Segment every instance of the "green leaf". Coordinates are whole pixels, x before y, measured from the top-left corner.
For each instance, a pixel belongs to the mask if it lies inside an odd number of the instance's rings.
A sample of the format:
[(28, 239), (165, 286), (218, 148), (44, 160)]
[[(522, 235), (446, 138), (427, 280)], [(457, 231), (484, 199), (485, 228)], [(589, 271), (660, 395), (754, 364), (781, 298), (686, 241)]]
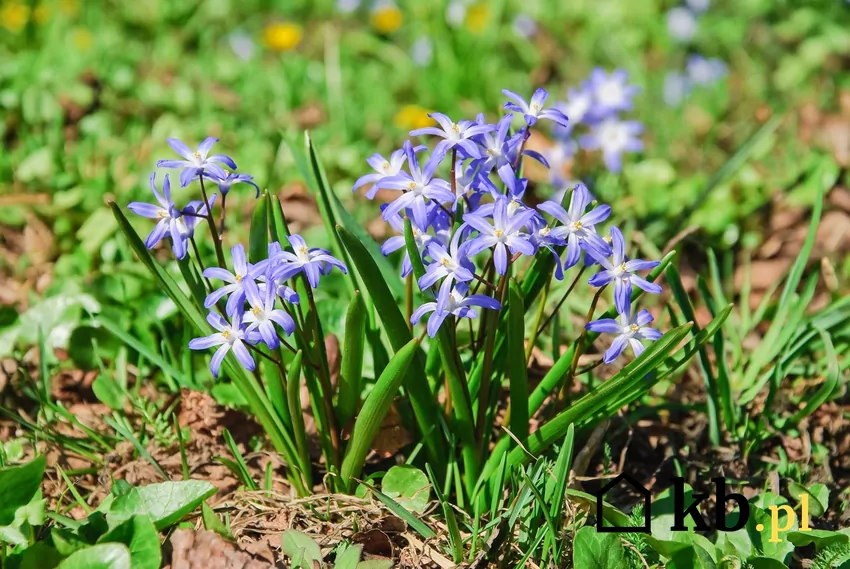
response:
[(269, 218), (268, 210), (269, 198), (267, 190), (258, 199), (252, 217), (249, 236), (248, 251), (248, 255), (250, 263), (256, 263), (267, 258), (268, 254)]
[(408, 510), (364, 480), (361, 484), (369, 489), (379, 501), (380, 501), (397, 516), (403, 520), (412, 528), (417, 531), (420, 535), (426, 539), (432, 539), (437, 537), (436, 533), (421, 520), (414, 515)]
[(510, 400), (519, 403), (512, 406), (511, 431), (521, 445), (526, 446), (529, 430), (529, 421), (528, 408), (525, 404), (529, 397), (527, 368), (525, 354), (525, 310), (520, 288), (512, 281), (509, 286), (508, 321), (508, 341), (507, 354)]
[(783, 537), (797, 547), (803, 547), (814, 544), (818, 551), (822, 551), (829, 546), (837, 544), (844, 544), (850, 542), (850, 535), (838, 531), (811, 529), (807, 531), (794, 531), (790, 532)]
[(0, 470), (0, 526), (10, 525), (15, 519), (15, 515), (18, 508), (25, 506), (31, 502), (39, 490), (44, 474), (46, 460), (43, 455), (25, 464)]
[[(227, 375), (231, 378), (247, 401), (253, 414), (259, 421), (274, 446), (290, 464), (296, 463), (296, 453), (294, 444), (281, 422), (272, 404), (255, 378), (237, 363), (234, 357), (227, 356), (223, 363)], [(198, 333), (208, 333), (211, 328), (197, 305), (188, 298), (167, 271), (160, 267), (131, 225), (119, 206), (114, 202), (109, 203), (120, 227), (132, 249), (154, 277), (162, 289), (182, 312)], [(301, 494), (306, 493), (305, 488), (297, 487)]]
[(358, 564), (362, 553), (362, 546), (358, 545), (343, 545), (341, 549), (337, 551), (334, 564), (334, 569), (357, 569)]
[(11, 569), (55, 569), (64, 558), (59, 552), (46, 541), (39, 541), (20, 552), (16, 552), (6, 558), (4, 567)]
[(755, 556), (747, 559), (747, 562), (752, 569), (787, 569), (787, 565), (785, 563), (769, 557), (759, 556)]
[(162, 559), (159, 536), (155, 527), (147, 516), (135, 516), (120, 524), (101, 537), (98, 543), (121, 543), (129, 548), (133, 569), (159, 569)]
[(227, 526), (209, 505), (204, 501), (201, 506), (202, 508), (202, 519), (204, 524), (204, 528), (208, 530), (213, 531), (222, 537), (230, 541), (236, 541)]
[[(337, 226), (337, 231), (353, 262), (358, 269), (393, 350), (398, 353), (412, 338), (406, 322), (382, 275), (369, 252), (354, 235), (341, 226)], [(405, 384), (405, 388), (410, 398), (416, 420), (422, 433), (431, 433), (441, 412), (436, 400), (430, 392), (424, 369), (424, 358), (417, 357), (411, 366)], [(447, 453), (443, 438), (435, 435), (425, 436), (425, 445), (428, 457), (436, 471), (444, 471)]]
[(208, 482), (196, 480), (186, 480), (160, 483), (134, 488), (114, 500), (106, 512), (111, 528), (135, 516), (147, 515), (159, 531), (168, 528), (196, 509), (205, 500), (215, 494), (217, 488)]
[(621, 569), (627, 566), (626, 561), (625, 551), (619, 537), (613, 533), (598, 533), (594, 527), (584, 526), (576, 533), (573, 546), (573, 566), (582, 569)]
[(125, 545), (116, 543), (107, 543), (93, 546), (76, 552), (59, 564), (58, 569), (132, 569), (131, 555), (129, 550)]
[(398, 465), (390, 468), (382, 480), (382, 491), (388, 496), (394, 499), (402, 506), (416, 513), (423, 513), (430, 502), (430, 485), (427, 475), (417, 468), (409, 465)]
[(361, 391), (362, 368), (365, 350), (365, 339), (367, 316), (365, 303), (359, 291), (355, 291), (349, 304), (346, 315), (345, 328), (339, 378), (339, 387), (337, 403), (337, 417), (340, 427), (345, 427), (354, 416), (360, 399)]
[(341, 476), (343, 483), (350, 493), (354, 487), (354, 479), (360, 476), (367, 455), (398, 390), (404, 380), (411, 363), (414, 359), (419, 348), (418, 340), (410, 340), (407, 345), (398, 350), (387, 367), (380, 375), (357, 417), (345, 454), (341, 470)]
[(313, 569), (313, 561), (318, 562), (321, 567), (322, 556), (320, 547), (312, 538), (301, 532), (294, 530), (286, 530), (282, 535), (282, 548), (284, 552), (290, 559), (292, 568)]
[(92, 391), (99, 401), (113, 410), (120, 411), (124, 409), (125, 397), (125, 393), (115, 379), (101, 372), (92, 383)]

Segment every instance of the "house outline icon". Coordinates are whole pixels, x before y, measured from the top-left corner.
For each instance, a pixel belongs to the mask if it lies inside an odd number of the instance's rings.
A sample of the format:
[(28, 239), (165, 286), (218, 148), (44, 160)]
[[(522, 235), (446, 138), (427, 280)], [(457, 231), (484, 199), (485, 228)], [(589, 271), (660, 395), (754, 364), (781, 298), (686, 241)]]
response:
[[(633, 478), (625, 473), (621, 473), (607, 484), (601, 488), (596, 496), (596, 528), (598, 533), (622, 533), (626, 532), (635, 533), (650, 533), (651, 529), (651, 495), (650, 491), (640, 484)], [(623, 481), (627, 482), (633, 488), (643, 497), (644, 507), (644, 522), (642, 526), (628, 526), (624, 527), (616, 526), (605, 526), (603, 513), (604, 502), (603, 498), (610, 490), (618, 486)]]

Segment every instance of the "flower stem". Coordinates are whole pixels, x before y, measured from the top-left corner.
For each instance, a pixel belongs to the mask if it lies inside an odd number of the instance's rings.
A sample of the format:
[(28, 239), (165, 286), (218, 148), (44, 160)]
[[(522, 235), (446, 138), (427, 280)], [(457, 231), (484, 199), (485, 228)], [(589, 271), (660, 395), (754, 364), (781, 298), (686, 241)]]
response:
[[(199, 269), (202, 276), (205, 269), (201, 256), (193, 235), (190, 239)], [(206, 283), (208, 290), (210, 293), (214, 290), (209, 279), (207, 277), (203, 277)]]
[(200, 186), (207, 213), (206, 217), (209, 225), (212, 238), (215, 246), (218, 263), (221, 268), (227, 268), (223, 251), (222, 244), (212, 213), (210, 203), (205, 188), (203, 175), (199, 176), (199, 177)]
[(585, 320), (585, 326), (583, 326), (581, 335), (576, 343), (576, 347), (571, 364), (570, 373), (566, 376), (566, 380), (562, 386), (559, 398), (565, 405), (569, 405), (571, 396), (571, 392), (579, 359), (585, 348), (585, 342), (588, 332), (586, 326), (592, 319), (599, 299), (602, 293), (607, 287), (606, 285), (599, 288), (594, 296)]
[(587, 267), (583, 266), (578, 273), (563, 296), (559, 301), (547, 319), (537, 330), (536, 336), (539, 336), (546, 328), (561, 308), (564, 303), (567, 299), (569, 295), (575, 287)]
[(222, 200), (219, 218), (219, 228), (220, 226), (219, 232), (220, 238), (224, 238), (223, 237), (225, 230), (226, 203), (226, 194), (222, 192)]
[(532, 331), (526, 350), (526, 361), (527, 363), (531, 360), (531, 355), (540, 331), (540, 325), (545, 309), (545, 305), (550, 291), (552, 278), (551, 280), (551, 275), (546, 282), (539, 305)]

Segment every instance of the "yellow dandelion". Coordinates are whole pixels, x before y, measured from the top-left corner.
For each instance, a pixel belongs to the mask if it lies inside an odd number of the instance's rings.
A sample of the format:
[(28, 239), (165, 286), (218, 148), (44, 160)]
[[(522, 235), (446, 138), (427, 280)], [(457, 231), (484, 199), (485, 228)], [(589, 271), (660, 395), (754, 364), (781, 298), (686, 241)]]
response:
[(486, 28), (488, 24), (490, 15), (489, 8), (485, 2), (477, 2), (468, 8), (464, 22), (466, 27), (470, 32), (478, 34), (483, 32)]
[(372, 26), (381, 33), (388, 34), (397, 30), (401, 27), (403, 20), (402, 14), (398, 6), (391, 2), (387, 2), (378, 4), (372, 11), (371, 16)]
[(301, 27), (295, 23), (285, 22), (280, 22), (268, 25), (264, 31), (264, 43), (268, 48), (279, 51), (288, 51), (293, 49), (299, 45), (303, 36), (303, 31)]
[(18, 1), (11, 1), (4, 4), (0, 9), (0, 26), (13, 33), (18, 33), (24, 28), (29, 20), (30, 12), (30, 7)]
[(93, 43), (93, 36), (91, 32), (84, 28), (76, 28), (72, 31), (71, 40), (74, 47), (81, 52), (85, 52), (89, 50)]
[(437, 123), (427, 115), (433, 112), (418, 105), (405, 105), (395, 116), (393, 120), (394, 124), (399, 128), (405, 130), (412, 130), (432, 126)]

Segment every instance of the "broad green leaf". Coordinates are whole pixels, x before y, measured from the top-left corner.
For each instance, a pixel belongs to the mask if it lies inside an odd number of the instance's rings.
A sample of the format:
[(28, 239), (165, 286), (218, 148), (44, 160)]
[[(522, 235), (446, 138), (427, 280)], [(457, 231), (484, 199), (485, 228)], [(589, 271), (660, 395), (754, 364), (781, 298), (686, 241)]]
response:
[(783, 538), (797, 547), (803, 547), (814, 544), (818, 551), (822, 551), (827, 547), (837, 544), (844, 544), (850, 542), (850, 535), (838, 531), (811, 529), (807, 531), (793, 531), (786, 534)]
[(619, 536), (613, 533), (598, 533), (594, 527), (584, 526), (576, 533), (573, 545), (573, 566), (582, 569), (620, 569), (627, 566), (625, 551)]
[(121, 543), (129, 548), (133, 569), (159, 569), (162, 559), (158, 532), (148, 517), (141, 515), (132, 518), (120, 524), (101, 537), (98, 543)]
[(10, 525), (15, 519), (15, 515), (18, 508), (25, 506), (31, 502), (38, 492), (44, 475), (46, 460), (43, 455), (23, 465), (11, 467), (0, 470), (0, 526)]
[(336, 555), (334, 565), (334, 569), (357, 569), (362, 551), (362, 546), (358, 545), (343, 545)]
[(159, 531), (171, 526), (196, 509), (205, 500), (215, 494), (216, 488), (208, 482), (196, 480), (188, 480), (159, 483), (133, 488), (127, 493), (116, 498), (106, 512), (111, 528), (135, 516), (147, 515)]
[(769, 557), (759, 556), (755, 556), (747, 559), (747, 562), (752, 569), (787, 569), (787, 565), (785, 563)]
[(393, 499), (381, 492), (373, 486), (364, 481), (361, 484), (367, 487), (374, 495), (379, 500), (391, 511), (397, 516), (403, 520), (412, 528), (417, 531), (420, 535), (426, 539), (432, 539), (437, 537), (437, 534), (420, 519)]
[(805, 497), (807, 502), (808, 510), (808, 515), (817, 518), (821, 517), (826, 511), (828, 507), (828, 488), (822, 484), (814, 484), (811, 488), (807, 488), (801, 484), (790, 480), (788, 487), (789, 494), (800, 504)]
[(430, 484), (426, 474), (417, 468), (409, 465), (398, 465), (390, 468), (382, 480), (382, 492), (397, 501), (402, 506), (413, 512), (422, 514), (430, 501)]
[(313, 569), (313, 561), (317, 562), (321, 567), (322, 559), (321, 549), (318, 544), (309, 536), (301, 532), (294, 530), (285, 530), (281, 537), (282, 548), (284, 552), (290, 559), (292, 568)]
[(14, 553), (5, 559), (4, 567), (11, 569), (55, 569), (65, 557), (60, 553), (45, 540), (36, 542), (36, 543), (19, 552)]
[(418, 340), (410, 340), (407, 345), (398, 350), (387, 367), (380, 375), (357, 417), (345, 454), (341, 470), (341, 477), (344, 485), (351, 492), (354, 487), (354, 479), (360, 476), (365, 460), (383, 421), (398, 391), (419, 348)]
[(106, 544), (101, 544), (77, 551), (59, 564), (58, 569), (132, 569), (131, 555), (129, 550), (125, 545), (116, 543), (108, 543)]
[(209, 505), (204, 501), (201, 506), (202, 510), (202, 518), (205, 529), (213, 531), (222, 537), (230, 541), (236, 541), (227, 526)]

